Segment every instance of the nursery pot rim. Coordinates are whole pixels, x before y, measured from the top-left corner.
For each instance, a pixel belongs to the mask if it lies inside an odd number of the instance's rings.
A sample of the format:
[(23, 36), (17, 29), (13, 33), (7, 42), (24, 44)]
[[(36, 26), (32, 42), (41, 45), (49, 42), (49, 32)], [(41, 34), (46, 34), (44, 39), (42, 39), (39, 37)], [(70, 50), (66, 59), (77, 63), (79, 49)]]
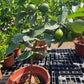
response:
[(3, 59), (6, 59), (14, 55), (16, 53), (12, 52), (14, 53), (10, 53), (12, 54), (10, 55)]
[[(15, 78), (14, 79), (14, 80), (13, 79), (12, 76), (16, 73), (22, 69), (22, 70), (28, 68), (32, 67), (30, 66), (26, 66), (24, 67), (23, 67), (15, 71), (8, 79), (6, 84), (10, 84), (10, 79), (11, 80), (13, 80), (12, 82), (11, 84), (16, 84), (18, 83), (14, 83), (14, 82), (15, 79), (16, 81), (18, 77), (25, 74), (26, 73), (28, 72), (26, 72), (24, 73), (19, 75)], [(47, 83), (45, 84), (50, 84), (50, 75), (48, 71), (43, 67), (38, 65), (33, 65), (33, 67), (42, 69), (47, 75)]]
[[(47, 47), (47, 42), (46, 44), (45, 40), (41, 40), (45, 42), (45, 44), (40, 46), (37, 46), (36, 44), (35, 48), (42, 48)], [(30, 45), (30, 48), (32, 48), (34, 47)], [(32, 43), (35, 43), (35, 39), (34, 42)], [(38, 40), (37, 40), (38, 42), (40, 41)]]
[(81, 44), (77, 42), (82, 42), (80, 41), (84, 39), (78, 38), (77, 38), (73, 41), (74, 43), (74, 44), (82, 46), (84, 46), (84, 44)]

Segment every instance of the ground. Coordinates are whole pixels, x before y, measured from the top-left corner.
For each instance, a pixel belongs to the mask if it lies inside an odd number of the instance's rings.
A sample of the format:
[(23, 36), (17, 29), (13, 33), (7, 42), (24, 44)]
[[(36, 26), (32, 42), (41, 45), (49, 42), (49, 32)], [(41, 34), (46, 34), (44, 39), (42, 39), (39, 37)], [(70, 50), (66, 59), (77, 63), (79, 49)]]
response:
[[(59, 48), (74, 48), (74, 43), (72, 42), (64, 42)], [(50, 48), (55, 49), (53, 48), (57, 48), (59, 47), (57, 47), (59, 43), (58, 42), (56, 43), (52, 43)]]

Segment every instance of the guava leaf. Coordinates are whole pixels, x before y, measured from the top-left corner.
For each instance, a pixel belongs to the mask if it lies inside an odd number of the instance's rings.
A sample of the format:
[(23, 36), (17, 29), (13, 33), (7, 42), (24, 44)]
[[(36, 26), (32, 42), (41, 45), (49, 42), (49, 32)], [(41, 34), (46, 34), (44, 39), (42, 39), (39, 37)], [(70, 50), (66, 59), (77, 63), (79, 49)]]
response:
[(14, 43), (18, 43), (22, 41), (23, 39), (24, 34), (17, 34), (13, 36), (13, 41)]
[(68, 28), (74, 32), (76, 33), (80, 33), (84, 32), (84, 21), (75, 21), (75, 22), (67, 24), (67, 28)]
[(31, 48), (33, 46), (33, 42), (31, 41), (27, 41), (27, 42)]
[(72, 11), (75, 12), (79, 9), (79, 5), (74, 6), (73, 4), (72, 9)]
[(26, 34), (24, 37), (23, 35), (23, 40), (26, 41), (30, 41), (35, 39), (35, 38), (27, 36)]
[(68, 13), (68, 9), (65, 5), (63, 9), (62, 16), (61, 23), (65, 23)]
[(49, 54), (44, 52), (45, 51), (39, 51), (34, 53), (42, 55), (49, 57)]
[(62, 18), (62, 15), (58, 15), (57, 18), (57, 22), (60, 23)]
[(60, 41), (58, 47), (60, 47), (63, 43), (65, 40), (65, 35)]
[(37, 27), (32, 33), (33, 38), (34, 37), (39, 35), (45, 31), (45, 30), (44, 26), (41, 26)]
[(84, 5), (81, 9), (80, 7), (76, 12), (83, 12), (84, 10)]
[(15, 20), (16, 22), (17, 25), (19, 21), (24, 18), (27, 14), (26, 12), (22, 12), (18, 14), (17, 15)]
[(20, 44), (19, 47), (21, 50), (22, 52), (24, 50), (26, 46), (24, 44)]
[(58, 28), (60, 26), (54, 21), (50, 21), (45, 24), (45, 29), (48, 30), (53, 30)]
[(57, 22), (57, 17), (55, 16), (48, 15), (49, 18), (54, 21)]
[(37, 18), (37, 13), (36, 13), (33, 15), (29, 16), (28, 24), (29, 22), (30, 24), (31, 25), (35, 24), (35, 22)]
[(66, 17), (68, 18), (72, 18), (84, 16), (84, 12), (82, 11), (84, 11), (84, 7), (81, 8), (76, 11), (76, 12), (71, 14)]
[(24, 33), (31, 31), (30, 30), (30, 29), (26, 29), (21, 32)]
[(23, 53), (17, 58), (17, 61), (21, 61), (26, 59), (32, 56), (34, 53), (33, 51), (27, 51)]
[(17, 47), (18, 49), (19, 44), (17, 43), (11, 43), (8, 47), (6, 51), (6, 55), (8, 55), (12, 53)]
[(45, 34), (44, 37), (45, 42), (46, 42), (48, 47), (52, 46), (51, 45), (51, 41), (53, 37), (51, 35), (47, 34)]
[(23, 5), (24, 2), (25, 4), (25, 0), (19, 0), (18, 3), (18, 5)]
[(73, 13), (67, 16), (67, 20), (69, 18), (81, 17), (84, 16), (84, 13), (80, 12), (76, 12), (74, 13)]

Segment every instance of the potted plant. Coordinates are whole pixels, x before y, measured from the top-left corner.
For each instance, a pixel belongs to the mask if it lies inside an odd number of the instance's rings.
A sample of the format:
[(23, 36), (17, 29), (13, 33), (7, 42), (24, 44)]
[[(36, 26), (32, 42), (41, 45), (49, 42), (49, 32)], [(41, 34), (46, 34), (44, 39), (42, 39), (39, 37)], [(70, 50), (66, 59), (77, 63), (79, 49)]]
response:
[[(44, 29), (45, 31), (44, 26), (38, 26), (41, 28), (36, 28), (36, 29), (31, 31), (33, 37), (30, 36), (26, 34), (30, 33), (26, 31), (26, 33), (18, 34), (14, 35), (13, 42), (9, 47), (7, 50), (8, 55), (11, 51), (12, 51), (20, 44), (21, 44), (22, 41), (27, 42), (30, 46), (30, 42), (29, 41), (35, 40), (35, 44), (34, 42), (33, 45), (31, 49), (33, 50), (29, 51), (28, 51), (22, 54), (20, 54), (22, 55), (18, 57), (18, 60), (23, 60), (28, 58), (31, 57), (31, 65), (27, 67), (23, 67), (23, 68), (16, 71), (9, 79), (7, 83), (10, 84), (15, 82), (19, 83), (20, 82), (24, 82), (25, 80), (29, 80), (31, 81), (26, 81), (28, 83), (29, 82), (30, 83), (33, 79), (31, 78), (34, 78), (34, 81), (38, 76), (42, 82), (43, 79), (45, 83), (46, 81), (46, 84), (50, 84), (50, 76), (47, 70), (40, 66), (33, 65), (33, 56), (34, 58), (35, 54), (39, 54), (47, 56), (46, 55), (48, 56), (47, 53), (42, 52), (44, 51), (36, 51), (34, 50), (37, 45), (38, 39), (39, 38), (35, 38), (39, 36), (37, 35), (41, 35), (44, 31)], [(24, 76), (24, 74), (27, 79), (22, 80)], [(20, 74), (22, 76), (18, 77), (20, 78), (16, 80), (16, 79)], [(40, 31), (42, 28), (42, 32), (41, 30), (40, 33), (39, 34), (39, 29)], [(42, 73), (39, 71), (41, 71), (45, 74), (40, 74)], [(14, 74), (18, 74), (18, 76), (16, 75)], [(46, 35), (47, 37), (47, 34)], [(50, 36), (49, 37), (50, 39)], [(11, 79), (12, 78), (14, 79)], [(11, 81), (12, 80), (14, 81)], [(23, 81), (20, 81), (21, 80)]]
[[(44, 83), (49, 84), (50, 84), (50, 76), (48, 72), (45, 68), (41, 67), (42, 66), (33, 65), (33, 57), (34, 57), (36, 53), (39, 54), (47, 56), (45, 55), (49, 56), (47, 54), (41, 51), (38, 52), (30, 51), (25, 52), (27, 53), (20, 54), (22, 55), (18, 57), (19, 62), (20, 61), (28, 58), (31, 57), (31, 65), (29, 66), (24, 67), (18, 70), (8, 79), (7, 84), (18, 83), (25, 83), (23, 84), (27, 83), (32, 84), (32, 83), (36, 84), (34, 83), (38, 84), (39, 83), (38, 79), (39, 77), (40, 82), (42, 82), (44, 84)], [(33, 49), (35, 47), (36, 43), (33, 45)], [(19, 75), (16, 75), (17, 74)]]
[[(8, 45), (8, 48), (6, 50), (5, 56), (3, 64), (5, 67), (12, 67), (10, 66), (14, 65), (15, 61), (14, 56), (16, 52), (15, 53), (15, 49), (17, 49), (19, 45), (17, 44), (11, 43), (9, 47)], [(12, 47), (12, 51), (11, 49)], [(15, 46), (12, 46), (13, 45)]]
[[(19, 45), (20, 43), (21, 41), (22, 43), (22, 39), (25, 43), (26, 41), (30, 46), (30, 42), (29, 41), (35, 40), (35, 44), (34, 42), (33, 45), (31, 49), (33, 50), (29, 51), (25, 52), (27, 53), (20, 54), (22, 55), (18, 57), (18, 60), (23, 60), (28, 58), (31, 57), (31, 65), (27, 67), (23, 67), (23, 68), (16, 71), (9, 79), (7, 83), (10, 84), (15, 82), (19, 83), (20, 82), (24, 82), (26, 79), (22, 80), (24, 76), (25, 74), (26, 76), (24, 77), (27, 77), (27, 80), (31, 80), (26, 82), (29, 82), (29, 84), (32, 84), (30, 82), (33, 80), (32, 78), (34, 78), (34, 80), (38, 77), (40, 78), (40, 81), (44, 80), (44, 84), (46, 81), (46, 84), (50, 84), (50, 76), (47, 70), (40, 66), (33, 65), (33, 58), (35, 55), (36, 54), (40, 54), (46, 56), (47, 55), (48, 57), (47, 53), (45, 53), (42, 51), (35, 51), (35, 47), (37, 46), (38, 38), (35, 38), (39, 36), (37, 35), (40, 35), (45, 31), (44, 26), (38, 26), (41, 28), (35, 28), (37, 29), (30, 31), (32, 32), (32, 36), (34, 37), (32, 37), (26, 34), (28, 34), (27, 30), (26, 32), (27, 33), (25, 33), (14, 35), (13, 42), (14, 43), (9, 46), (10, 47), (10, 51), (9, 49), (7, 49), (8, 53), (9, 53), (14, 50), (15, 46), (17, 47), (16, 44)], [(20, 75), (19, 79), (16, 80), (16, 79), (20, 74), (21, 76)], [(40, 31), (42, 28), (42, 32), (41, 30), (40, 33), (39, 34), (39, 29)], [(40, 74), (42, 73), (39, 71), (41, 71), (45, 74)], [(14, 74), (17, 74), (15, 73), (19, 74), (18, 76)], [(10, 78), (14, 77), (13, 78), (13, 79)], [(20, 81), (21, 78), (22, 81)], [(47, 33), (46, 35), (48, 36)], [(51, 40), (50, 36), (49, 37)], [(14, 81), (11, 81), (12, 80)]]
[[(36, 7), (38, 9), (35, 9), (35, 6), (34, 4), (28, 4), (28, 6), (26, 6), (26, 10), (27, 9), (29, 10), (25, 12), (23, 12), (17, 15), (18, 16), (20, 17), (20, 15), (24, 15), (23, 17), (19, 18), (17, 16), (16, 20), (17, 22), (16, 24), (17, 26), (20, 21), (24, 21), (24, 19), (27, 19), (27, 23), (23, 25), (29, 26), (24, 30), (23, 30), (21, 34), (18, 34), (14, 35), (13, 39), (13, 43), (10, 49), (10, 50), (14, 50), (12, 48), (16, 46), (16, 45), (20, 45), (21, 43), (28, 44), (25, 46), (31, 47), (31, 51), (28, 51), (22, 54), (18, 57), (18, 60), (21, 60), (26, 59), (30, 57), (31, 57), (31, 64), (29, 67), (28, 65), (29, 69), (27, 67), (27, 69), (28, 70), (29, 70), (28, 73), (27, 74), (30, 73), (29, 77), (31, 80), (32, 76), (32, 75), (36, 75), (32, 73), (35, 73), (35, 69), (33, 69), (37, 66), (34, 65), (33, 67), (33, 58), (36, 54), (40, 54), (46, 56), (47, 53), (43, 52), (45, 51), (43, 50), (40, 51), (40, 49), (36, 50), (37, 45), (38, 46), (41, 46), (42, 42), (42, 41), (46, 41), (45, 42), (49, 48), (51, 46), (51, 42), (54, 37), (54, 33), (49, 32), (47, 34), (47, 31), (50, 31), (48, 30), (55, 32), (58, 27), (59, 29), (59, 25), (61, 29), (61, 27), (59, 22), (57, 22), (57, 19), (55, 15), (50, 12), (48, 4), (47, 4), (43, 3), (45, 4), (39, 5), (39, 7)], [(17, 76), (15, 73), (20, 74), (16, 71), (8, 80), (7, 82), (8, 84), (13, 82), (14, 83), (16, 82), (15, 79)], [(25, 74), (26, 74), (26, 69), (26, 68), (24, 68), (23, 66), (22, 71), (23, 69), (22, 73)], [(22, 80), (24, 76), (22, 74), (19, 79), (17, 80), (18, 82), (16, 83), (19, 83), (22, 76)], [(64, 39), (63, 35), (63, 31), (62, 34), (60, 38), (61, 39), (63, 40)], [(62, 18), (62, 23), (63, 21), (64, 20), (67, 18)], [(48, 78), (50, 79), (50, 77), (48, 77), (48, 74), (47, 77), (46, 76), (44, 77)], [(50, 83), (50, 81), (49, 79), (49, 82), (46, 83), (48, 84)], [(46, 49), (46, 45), (44, 48)], [(45, 72), (43, 69), (42, 72), (43, 70), (45, 74)], [(67, 7), (63, 8), (66, 9), (66, 8)], [(58, 17), (59, 19), (61, 18), (59, 17)], [(11, 52), (9, 51), (8, 51), (9, 53)], [(20, 71), (20, 70), (21, 69), (17, 70)], [(43, 78), (44, 80), (46, 79), (44, 78)], [(31, 81), (32, 80), (28, 81), (31, 82)], [(24, 71), (23, 68), (25, 69)], [(36, 73), (38, 72), (37, 70)], [(36, 6), (38, 6), (37, 4)], [(61, 41), (60, 43), (62, 43)], [(40, 71), (39, 73), (41, 73)], [(14, 81), (13, 79), (14, 77)], [(63, 14), (64, 16), (64, 13)], [(56, 37), (57, 39), (57, 36)]]
[[(31, 57), (31, 65), (26, 67), (24, 67), (18, 70), (11, 76), (9, 78), (7, 82), (7, 84), (9, 84), (23, 82), (26, 80), (26, 79), (30, 81), (26, 81), (30, 83), (28, 84), (31, 84), (32, 79), (34, 78), (34, 81), (38, 76), (40, 79), (40, 81), (44, 81), (45, 84), (50, 84), (50, 76), (47, 70), (40, 66), (33, 65), (33, 56), (34, 58), (36, 54), (40, 54), (46, 56), (48, 56), (46, 52), (45, 52), (47, 44), (49, 48), (51, 44), (51, 40), (53, 39), (53, 34), (50, 34), (46, 33), (46, 30), (50, 30), (51, 31), (56, 29), (60, 26), (58, 25), (57, 24), (55, 19), (55, 21), (51, 19), (55, 17), (53, 15), (52, 18), (47, 16), (48, 9), (48, 4), (42, 4), (42, 6), (40, 5), (38, 8), (37, 12), (35, 11), (34, 13), (31, 8), (29, 9), (31, 10), (28, 10), (28, 14), (30, 16), (26, 17), (29, 18), (28, 21), (29, 19), (28, 23), (29, 21), (28, 25), (32, 26), (22, 31), (22, 34), (18, 34), (14, 35), (13, 39), (13, 43), (11, 44), (12, 46), (11, 45), (10, 50), (7, 50), (8, 52), (9, 53), (15, 49), (15, 46), (16, 48), (18, 44), (19, 46), (21, 43), (28, 44), (25, 46), (31, 47), (31, 51), (29, 51), (25, 52), (18, 57), (18, 60), (23, 60), (28, 58)], [(46, 11), (41, 11), (41, 9), (40, 11), (41, 7), (44, 7), (45, 5), (45, 9), (47, 9)], [(40, 24), (38, 20), (40, 18), (36, 15), (39, 15), (39, 13), (41, 17), (40, 20)], [(31, 4), (27, 6), (29, 7), (27, 8), (31, 7), (32, 6), (35, 7), (35, 6)], [(42, 47), (42, 50), (39, 50), (41, 49), (36, 47)], [(31, 13), (29, 13), (31, 11), (32, 13)], [(43, 72), (40, 72), (41, 71)]]
[[(73, 42), (74, 42), (75, 46), (76, 55), (82, 57), (84, 57), (84, 18), (83, 20), (84, 15), (83, 10), (84, 12), (84, 7), (81, 8), (76, 11), (76, 12), (71, 14), (66, 17), (69, 18), (74, 18), (75, 21), (71, 23), (69, 23), (67, 24), (67, 28), (71, 31), (72, 31), (76, 34), (78, 35), (77, 36)], [(71, 35), (72, 35), (72, 34), (71, 33)], [(76, 35), (75, 35), (75, 36), (76, 36)]]
[(75, 9), (72, 9), (77, 12), (72, 13), (68, 15), (67, 7), (65, 5), (62, 15), (61, 14), (58, 18), (59, 20), (59, 17), (62, 17), (60, 21), (57, 23), (60, 24), (61, 29), (62, 27), (63, 33), (59, 28), (55, 33), (55, 37), (56, 39), (60, 39), (60, 41), (58, 47), (60, 47), (64, 41), (73, 41), (75, 45), (75, 49), (76, 53), (77, 56), (84, 57), (84, 18), (83, 20), (84, 16), (84, 12), (83, 14), (84, 10), (84, 5), (81, 9), (80, 7), (77, 11)]
[(76, 33), (80, 33), (78, 35), (73, 41), (75, 45), (75, 49), (76, 53), (77, 56), (84, 57), (84, 22), (80, 21), (82, 22), (78, 21), (76, 21), (74, 22), (69, 24), (67, 28), (71, 28), (71, 31), (74, 31)]

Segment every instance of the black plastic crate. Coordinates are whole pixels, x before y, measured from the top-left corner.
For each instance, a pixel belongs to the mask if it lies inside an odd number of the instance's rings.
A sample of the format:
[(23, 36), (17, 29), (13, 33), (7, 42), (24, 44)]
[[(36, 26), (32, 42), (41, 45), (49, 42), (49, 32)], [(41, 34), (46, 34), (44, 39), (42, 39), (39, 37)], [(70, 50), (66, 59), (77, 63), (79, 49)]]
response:
[[(83, 57), (81, 62), (81, 58), (77, 56), (76, 57), (75, 50), (73, 49), (51, 49), (47, 51), (49, 52), (47, 53), (51, 56), (45, 58), (41, 60), (38, 60), (34, 59), (34, 63), (35, 65), (39, 65), (45, 67), (47, 69), (48, 69), (49, 72), (51, 76), (51, 84), (84, 84), (84, 67), (82, 66), (83, 64), (83, 60), (84, 62)], [(5, 83), (1, 83), (6, 80), (7, 80), (10, 75), (16, 70), (20, 68), (25, 66), (30, 65), (30, 58), (23, 61), (19, 62), (16, 61), (14, 65), (13, 66), (9, 68), (4, 68), (3, 66), (2, 70), (3, 78), (0, 83), (0, 84), (4, 84)], [(25, 51), (26, 53), (26, 50)]]

